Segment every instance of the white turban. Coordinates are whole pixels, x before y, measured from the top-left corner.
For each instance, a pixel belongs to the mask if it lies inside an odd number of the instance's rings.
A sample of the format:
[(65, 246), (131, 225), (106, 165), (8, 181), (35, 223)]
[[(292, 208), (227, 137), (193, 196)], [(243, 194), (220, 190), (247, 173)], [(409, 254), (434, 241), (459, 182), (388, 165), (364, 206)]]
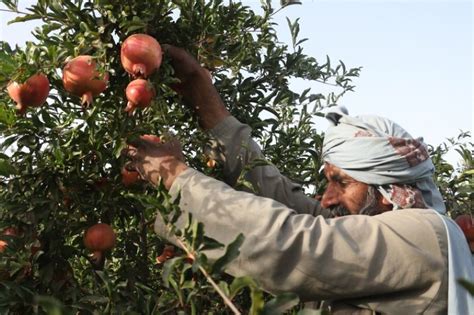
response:
[(332, 123), (326, 132), (323, 145), (323, 157), (324, 161), (336, 166), (353, 178), (361, 182), (374, 186), (394, 205), (394, 209), (422, 207), (430, 207), (441, 213), (447, 212), (441, 195), (433, 180), (434, 167), (422, 138), (413, 139), (403, 128), (388, 119), (376, 116), (349, 116), (347, 110), (342, 107), (336, 107), (326, 114), (326, 118)]

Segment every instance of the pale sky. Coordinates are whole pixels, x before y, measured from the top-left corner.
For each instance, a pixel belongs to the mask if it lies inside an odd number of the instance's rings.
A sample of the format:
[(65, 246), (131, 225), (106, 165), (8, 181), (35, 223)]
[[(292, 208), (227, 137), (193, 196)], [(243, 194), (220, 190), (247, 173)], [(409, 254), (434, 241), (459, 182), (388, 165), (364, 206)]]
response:
[[(360, 0), (301, 0), (302, 4), (289, 6), (275, 15), (280, 39), (289, 43), (290, 34), (287, 25), (286, 16), (293, 20), (300, 17), (300, 38), (309, 38), (303, 45), (305, 53), (324, 62), (326, 54), (335, 62), (341, 60), (349, 67), (363, 66), (361, 77), (355, 80), (356, 91), (345, 95), (340, 103), (349, 109), (350, 114), (376, 114), (390, 118), (398, 123), (415, 137), (422, 136), (428, 144), (437, 145), (449, 137), (456, 137), (460, 130), (473, 132), (473, 20), (473, 6), (470, 0), (439, 1), (435, 0), (394, 0), (390, 1)], [(0, 12), (0, 40), (21, 44), (33, 38), (29, 33), (35, 23), (29, 23), (6, 25), (12, 14)], [(294, 83), (297, 88), (314, 87), (316, 93), (318, 86), (298, 81)], [(260, 0), (243, 0), (243, 4), (258, 8)], [(323, 131), (327, 127), (326, 121), (317, 119)], [(273, 0), (274, 7), (279, 7), (279, 0)], [(33, 1), (19, 1), (22, 6)]]
[(397, 122), (415, 137), (423, 136), (427, 143), (436, 145), (442, 142), (445, 138), (457, 136), (459, 129), (473, 132), (473, 6), (470, 0), (458, 1), (345, 1), (335, 0), (319, 1), (303, 0), (301, 5), (290, 6), (277, 14), (277, 20), (282, 27), (279, 34), (288, 35), (285, 16), (291, 19), (300, 18), (300, 36), (309, 39), (303, 45), (305, 53), (323, 61), (327, 54), (335, 62), (340, 59), (349, 67), (363, 66), (360, 77), (355, 80), (356, 89), (342, 98), (341, 104), (346, 106), (351, 114), (375, 114), (387, 117)]

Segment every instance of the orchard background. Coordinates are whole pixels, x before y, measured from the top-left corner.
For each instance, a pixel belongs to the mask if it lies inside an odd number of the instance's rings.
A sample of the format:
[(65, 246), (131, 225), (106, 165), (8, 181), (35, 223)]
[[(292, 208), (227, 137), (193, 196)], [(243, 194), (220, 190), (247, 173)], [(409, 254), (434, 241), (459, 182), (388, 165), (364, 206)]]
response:
[[(215, 85), (232, 114), (252, 127), (254, 137), (261, 145), (269, 162), (275, 164), (284, 174), (305, 187), (310, 195), (322, 194), (325, 183), (321, 170), (320, 152), (323, 135), (311, 119), (354, 89), (353, 80), (362, 70), (328, 59), (318, 60), (304, 54), (297, 21), (287, 21), (293, 44), (280, 43), (274, 28), (273, 17), (277, 10), (284, 10), (285, 6), (272, 7), (271, 1), (262, 1), (262, 13), (257, 14), (240, 2), (182, 0), (164, 1), (41, 1), (20, 13), (16, 1), (0, 1), (15, 13), (14, 23), (37, 19), (44, 23), (34, 31), (35, 40), (22, 49), (0, 42), (0, 231), (13, 227), (18, 231), (16, 236), (4, 235), (0, 236), (8, 245), (0, 254), (0, 313), (11, 314), (175, 314), (230, 313), (234, 312), (275, 314), (284, 311), (303, 314), (298, 299), (290, 294), (274, 297), (264, 293), (251, 278), (233, 279), (221, 272), (226, 263), (238, 254), (239, 239), (227, 249), (227, 254), (214, 264), (209, 263), (200, 251), (218, 244), (204, 236), (205, 227), (196, 223), (177, 233), (186, 249), (165, 263), (156, 263), (167, 243), (154, 235), (152, 227), (156, 210), (169, 215), (171, 227), (178, 210), (164, 190), (142, 183), (126, 187), (122, 184), (121, 171), (125, 162), (120, 153), (128, 139), (144, 134), (161, 134), (171, 131), (182, 141), (188, 165), (210, 175), (220, 178), (219, 165), (209, 168), (205, 148), (208, 137), (198, 129), (197, 121), (169, 84), (177, 83), (168, 59), (164, 56), (162, 66), (148, 79), (157, 91), (152, 106), (129, 115), (124, 110), (127, 102), (124, 91), (131, 79), (120, 64), (120, 48), (125, 38), (136, 33), (147, 33), (159, 41), (186, 48), (211, 74)], [(452, 216), (472, 212), (472, 186), (473, 164), (470, 134), (465, 132), (430, 150), (437, 168), (436, 179)], [(109, 73), (108, 89), (94, 99), (93, 106), (83, 109), (80, 98), (65, 91), (62, 82), (62, 71), (67, 61), (79, 55), (93, 55), (101, 73)], [(48, 76), (51, 90), (47, 102), (41, 107), (28, 109), (24, 115), (18, 115), (5, 88), (10, 81), (22, 82), (39, 72)], [(99, 265), (93, 263), (83, 243), (84, 231), (98, 222), (111, 224), (117, 236), (116, 246)], [(324, 94), (310, 89), (300, 92), (292, 91), (289, 82), (293, 77), (326, 84), (332, 91)], [(455, 167), (443, 158), (451, 147), (458, 151), (461, 163)], [(242, 180), (237, 185), (248, 188), (248, 183)]]

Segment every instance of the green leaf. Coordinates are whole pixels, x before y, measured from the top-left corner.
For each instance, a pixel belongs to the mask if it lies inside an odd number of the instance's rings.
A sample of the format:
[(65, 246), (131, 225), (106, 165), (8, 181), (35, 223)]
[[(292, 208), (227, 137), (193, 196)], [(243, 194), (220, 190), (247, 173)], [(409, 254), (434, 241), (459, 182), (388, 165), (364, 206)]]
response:
[(235, 297), (243, 288), (257, 286), (256, 282), (250, 277), (246, 276), (244, 277), (239, 277), (234, 279), (231, 284), (229, 290), (231, 299)]
[(473, 296), (474, 296), (474, 282), (471, 282), (464, 279), (458, 279), (457, 281)]
[(17, 11), (18, 9), (18, 0), (2, 0), (1, 2), (9, 9), (13, 11)]
[(7, 177), (11, 175), (13, 175), (17, 173), (16, 169), (9, 163), (9, 161), (2, 159), (0, 159), (0, 176), (3, 176)]
[(95, 305), (96, 304), (105, 304), (109, 302), (109, 298), (102, 296), (93, 295), (89, 295), (89, 296), (82, 297), (79, 301), (81, 303), (86, 303)]
[(41, 17), (40, 15), (36, 14), (27, 14), (25, 15), (16, 17), (16, 18), (8, 22), (8, 25), (15, 23), (31, 21), (32, 20), (40, 19)]
[(225, 246), (221, 243), (211, 238), (207, 237), (204, 234), (204, 238), (203, 242), (199, 248), (200, 251), (211, 250), (221, 248)]
[(63, 315), (63, 305), (59, 300), (55, 298), (50, 296), (45, 296), (39, 295), (35, 297), (36, 304), (37, 303), (47, 314), (52, 315)]
[(103, 271), (96, 271), (96, 273), (103, 282), (105, 286), (109, 297), (112, 297), (112, 292), (113, 292), (112, 288), (112, 284), (107, 274)]
[(220, 273), (226, 266), (228, 264), (236, 258), (237, 258), (240, 253), (240, 247), (242, 244), (245, 238), (243, 234), (241, 232), (234, 241), (227, 246), (225, 254), (223, 256), (216, 260), (212, 267), (212, 274)]
[(286, 293), (279, 295), (274, 298), (267, 303), (264, 307), (263, 312), (262, 314), (267, 315), (277, 314), (281, 314), (299, 303), (299, 299), (297, 295), (293, 293)]
[(163, 267), (162, 277), (163, 283), (166, 288), (169, 288), (170, 280), (172, 277), (172, 273), (177, 264), (184, 258), (181, 257), (175, 257), (166, 261)]

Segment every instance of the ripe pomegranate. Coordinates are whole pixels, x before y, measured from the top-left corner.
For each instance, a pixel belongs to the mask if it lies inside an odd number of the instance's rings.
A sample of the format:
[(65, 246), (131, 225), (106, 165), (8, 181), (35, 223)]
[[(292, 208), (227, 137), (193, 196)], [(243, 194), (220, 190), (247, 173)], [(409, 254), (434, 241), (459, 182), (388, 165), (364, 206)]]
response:
[(97, 96), (106, 89), (108, 81), (108, 76), (107, 72), (101, 79), (97, 68), (96, 63), (91, 56), (83, 55), (70, 60), (63, 69), (63, 85), (66, 91), (78, 96), (82, 97), (81, 103), (85, 108), (93, 103), (93, 96)]
[(460, 227), (465, 235), (468, 242), (474, 242), (474, 218), (467, 214), (465, 214), (457, 217), (456, 217), (455, 221)]
[(161, 138), (159, 136), (151, 135), (145, 134), (147, 135), (144, 135), (140, 136), (141, 139), (155, 143), (159, 143), (161, 142)]
[(174, 246), (170, 245), (165, 245), (163, 251), (160, 256), (156, 257), (156, 260), (157, 264), (161, 264), (174, 257), (175, 255), (175, 250)]
[(162, 59), (162, 50), (160, 45), (156, 39), (146, 34), (135, 34), (130, 36), (123, 42), (121, 50), (121, 61), (124, 68), (127, 72), (131, 74), (133, 78), (146, 78), (152, 74), (156, 70), (160, 67)]
[(126, 89), (126, 96), (128, 100), (127, 107), (126, 105), (125, 111), (131, 114), (136, 107), (144, 108), (150, 106), (152, 99), (156, 96), (155, 90), (151, 84), (147, 80), (141, 79), (137, 79), (130, 82)]
[(210, 158), (207, 162), (206, 165), (210, 168), (214, 168), (216, 165), (216, 161), (214, 159)]
[(96, 263), (100, 262), (103, 257), (103, 252), (111, 249), (115, 246), (116, 236), (112, 228), (107, 224), (102, 223), (98, 223), (89, 228), (86, 232), (84, 238), (84, 246), (93, 252), (92, 257), (92, 261)]
[(26, 80), (23, 84), (16, 82), (10, 82), (7, 87), (7, 91), (10, 97), (17, 103), (16, 108), (19, 114), (24, 114), (24, 113), (28, 107), (37, 107), (43, 104), (46, 100), (49, 94), (50, 89), (49, 84), (49, 79), (43, 74), (39, 73), (32, 76)]
[(126, 187), (128, 187), (134, 184), (140, 180), (140, 176), (138, 172), (136, 171), (130, 171), (128, 170), (124, 167), (121, 172), (122, 182), (122, 184)]
[[(18, 234), (18, 230), (12, 227), (7, 227), (2, 233), (3, 235), (8, 236), (17, 236)], [(1, 240), (0, 241), (0, 253), (5, 251), (6, 247), (8, 246), (8, 242)]]

